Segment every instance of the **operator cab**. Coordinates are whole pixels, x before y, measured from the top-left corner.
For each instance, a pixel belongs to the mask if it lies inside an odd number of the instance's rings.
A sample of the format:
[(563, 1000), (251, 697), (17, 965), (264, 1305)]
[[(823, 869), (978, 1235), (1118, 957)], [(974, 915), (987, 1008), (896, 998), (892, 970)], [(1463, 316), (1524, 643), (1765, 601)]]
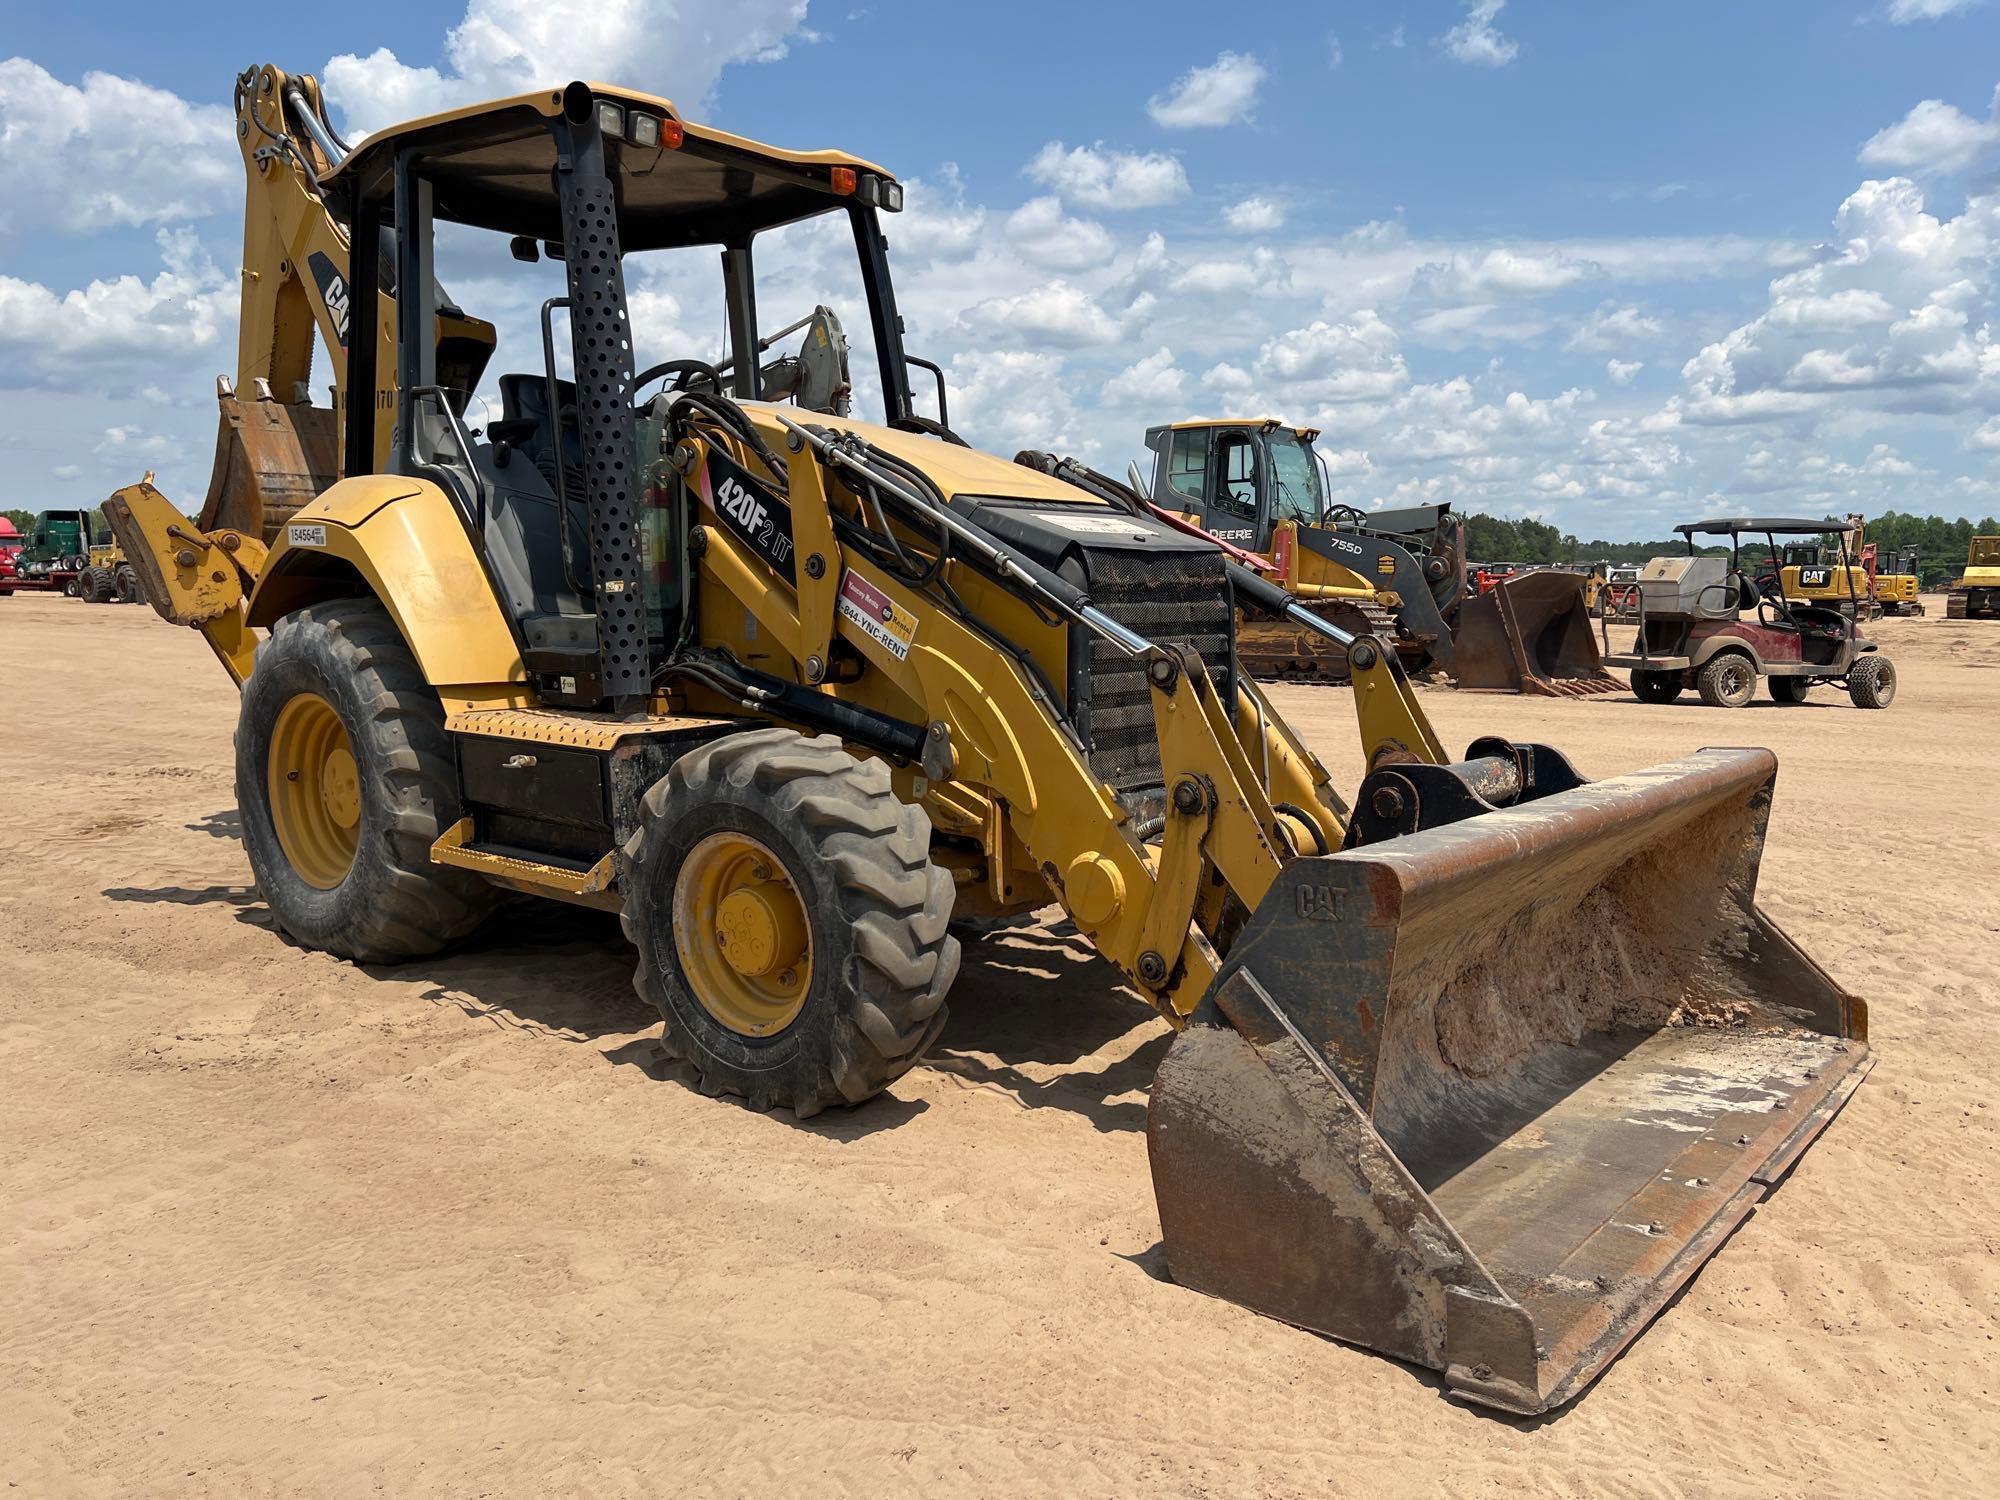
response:
[(1144, 441), (1156, 457), (1150, 493), (1156, 503), (1189, 517), (1217, 538), (1255, 551), (1268, 548), (1274, 526), (1288, 519), (1305, 526), (1318, 526), (1326, 517), (1326, 492), (1319, 458), (1313, 446), (1316, 430), (1291, 428), (1268, 418), (1255, 420), (1197, 420), (1149, 428)]
[[(575, 82), (566, 88), (431, 117), (369, 138), (326, 181), (329, 200), (345, 208), (354, 245), (375, 245), (390, 231), (396, 258), (352, 255), (350, 325), (373, 327), (381, 291), (414, 288), (397, 300), (397, 409), (389, 414), (348, 407), (343, 437), (347, 474), (373, 471), (377, 422), (393, 422), (388, 470), (434, 481), (453, 499), (486, 565), (543, 702), (581, 707), (636, 698), (648, 689), (652, 662), (682, 628), (685, 498), (671, 466), (665, 419), (671, 401), (720, 394), (846, 416), (853, 399), (847, 331), (830, 299), (778, 308), (765, 335), (754, 267), (760, 237), (813, 220), (839, 224), (851, 244), (876, 377), (888, 425), (946, 436), (942, 372), (904, 353), (878, 213), (901, 210), (902, 186), (874, 164), (837, 152), (785, 152), (686, 121), (664, 98)], [(498, 410), (466, 387), (479, 373), (440, 367), (436, 340), (438, 231), (446, 225), (503, 236), (513, 262), (559, 266), (559, 286), (538, 305), (539, 367), (497, 375)], [(718, 266), (723, 345), (639, 349), (626, 260), (660, 250)], [(912, 363), (937, 376), (939, 420), (916, 413), (907, 376)], [(375, 388), (375, 341), (357, 338), (349, 349), (349, 389)], [(797, 352), (770, 352), (794, 335)], [(666, 302), (690, 297), (678, 283)]]

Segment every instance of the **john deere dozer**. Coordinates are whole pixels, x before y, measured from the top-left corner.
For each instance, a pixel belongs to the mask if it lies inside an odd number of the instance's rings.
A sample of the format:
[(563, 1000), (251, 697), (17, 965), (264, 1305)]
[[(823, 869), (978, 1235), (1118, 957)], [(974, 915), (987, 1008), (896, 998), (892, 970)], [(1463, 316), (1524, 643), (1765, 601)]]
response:
[[(342, 152), (310, 79), (250, 72), (238, 99), (253, 190), (325, 218), (284, 242), (251, 225), (242, 383), (274, 347), (282, 427), (335, 432), (346, 474), (308, 497), (225, 444), (212, 524), (191, 525), (148, 484), (120, 491), (108, 512), (158, 611), (203, 633), (242, 688), (236, 766), (247, 854), (275, 921), (300, 942), (363, 961), (405, 960), (471, 934), (505, 890), (617, 910), (638, 953), (636, 988), (663, 1012), (662, 1046), (700, 1089), (798, 1113), (862, 1103), (912, 1066), (941, 1031), (959, 952), (948, 921), (1056, 903), (1177, 1034), (1152, 1088), (1148, 1139), (1169, 1267), (1184, 1284), (1438, 1370), (1466, 1398), (1523, 1413), (1568, 1401), (1646, 1324), (1824, 1127), (1869, 1066), (1864, 1009), (1775, 928), (1753, 899), (1776, 762), (1763, 750), (1705, 751), (1652, 770), (1590, 783), (1552, 748), (1484, 738), (1450, 761), (1382, 641), (1340, 627), (1108, 488), (977, 453), (914, 407), (881, 222), (902, 205), (894, 177), (842, 152), (788, 152), (698, 125), (654, 95), (581, 83), (416, 120)], [(560, 259), (542, 368), (498, 378), (502, 418), (477, 431), (465, 418), (478, 358), (455, 360), (434, 274), (434, 226), (512, 236), (518, 260)], [(764, 364), (753, 255), (769, 230), (822, 215), (851, 229), (884, 420), (855, 419), (835, 310), (814, 309), (800, 355)], [(1237, 603), (1317, 632), (1348, 655), (1369, 764), (1352, 807), (1239, 664), (1232, 637)], [(695, 244), (720, 260), (728, 350), (634, 350), (626, 261)], [(346, 346), (337, 413), (301, 409), (310, 324)], [(344, 318), (316, 277), (269, 297), (307, 241), (329, 248)]]
[[(1344, 628), (1391, 641), (1409, 672), (1444, 671), (1461, 689), (1573, 696), (1619, 688), (1601, 664), (1584, 601), (1584, 579), (1568, 574), (1522, 576), (1476, 597), (1467, 598), (1463, 522), (1445, 504), (1368, 512), (1327, 502), (1313, 431), (1265, 418), (1254, 420), (1189, 420), (1148, 429), (1144, 440), (1155, 458), (1150, 483), (1134, 464), (1130, 483), (1157, 507), (1197, 525), (1221, 541), (1268, 557), (1266, 571), (1297, 600)], [(1258, 680), (1341, 682), (1347, 677), (1344, 655), (1314, 631), (1249, 616), (1239, 623), (1238, 660)]]

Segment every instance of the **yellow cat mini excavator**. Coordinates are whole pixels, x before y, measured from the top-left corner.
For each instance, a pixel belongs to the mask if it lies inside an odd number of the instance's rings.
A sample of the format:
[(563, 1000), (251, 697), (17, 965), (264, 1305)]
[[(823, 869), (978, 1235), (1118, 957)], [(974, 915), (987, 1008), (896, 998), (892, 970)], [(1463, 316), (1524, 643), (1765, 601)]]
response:
[[(1552, 748), (1486, 737), (1451, 759), (1381, 640), (1340, 629), (1075, 463), (1015, 464), (970, 449), (915, 403), (882, 227), (904, 191), (886, 170), (838, 151), (784, 151), (690, 121), (658, 96), (582, 82), (415, 120), (343, 150), (311, 80), (260, 67), (245, 75), (236, 104), (251, 184), (238, 441), (226, 406), (220, 473), (200, 523), (143, 483), (112, 497), (108, 514), (157, 611), (204, 634), (241, 692), (235, 757), (246, 853), (275, 922), (300, 943), (370, 963), (412, 958), (472, 934), (506, 891), (618, 910), (676, 1070), (705, 1092), (805, 1114), (863, 1103), (917, 1062), (945, 1024), (959, 917), (1021, 913), (1053, 902), (1177, 1034), (1152, 1087), (1148, 1139), (1168, 1265), (1183, 1284), (1434, 1369), (1463, 1397), (1522, 1413), (1568, 1401), (1654, 1316), (1828, 1122), (1869, 1066), (1864, 1010), (1759, 911), (1754, 894), (1776, 763), (1765, 750), (1717, 750), (1593, 783)], [(1368, 762), (1351, 803), (1237, 662), (1237, 605), (1316, 631), (1348, 655)], [(543, 368), (498, 376), (498, 419), (468, 421), (491, 330), (449, 308), (434, 276), (436, 231), (507, 237), (522, 277), (545, 276)], [(640, 349), (627, 303), (626, 264), (658, 249), (712, 246), (727, 315), (726, 348)], [(875, 380), (854, 384), (837, 307), (763, 306), (753, 258), (783, 254), (776, 228), (816, 219), (847, 231)], [(310, 326), (335, 353), (336, 403), (313, 409), (306, 386)], [(257, 432), (326, 444), (289, 470), (254, 461)], [(760, 325), (796, 323), (802, 348), (768, 362)]]

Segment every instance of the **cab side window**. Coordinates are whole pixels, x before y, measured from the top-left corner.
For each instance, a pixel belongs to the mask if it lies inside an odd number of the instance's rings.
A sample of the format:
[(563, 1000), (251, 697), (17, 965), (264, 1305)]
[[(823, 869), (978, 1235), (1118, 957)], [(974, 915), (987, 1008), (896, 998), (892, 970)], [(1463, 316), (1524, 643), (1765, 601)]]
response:
[(1190, 502), (1189, 509), (1200, 510), (1205, 505), (1204, 483), (1209, 433), (1204, 429), (1173, 433), (1168, 470), (1168, 486), (1176, 496)]
[(1247, 433), (1232, 432), (1221, 435), (1217, 440), (1216, 467), (1218, 482), (1215, 504), (1217, 508), (1245, 519), (1255, 520), (1257, 508), (1256, 450), (1252, 437)]

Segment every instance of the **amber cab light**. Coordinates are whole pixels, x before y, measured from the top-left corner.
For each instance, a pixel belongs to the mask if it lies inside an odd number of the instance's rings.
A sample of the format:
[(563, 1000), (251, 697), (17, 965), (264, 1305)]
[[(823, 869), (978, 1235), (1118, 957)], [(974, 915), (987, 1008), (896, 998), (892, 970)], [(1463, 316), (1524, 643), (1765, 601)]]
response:
[(857, 174), (855, 168), (836, 166), (831, 169), (831, 187), (833, 192), (840, 195), (850, 195), (855, 192), (857, 185)]

